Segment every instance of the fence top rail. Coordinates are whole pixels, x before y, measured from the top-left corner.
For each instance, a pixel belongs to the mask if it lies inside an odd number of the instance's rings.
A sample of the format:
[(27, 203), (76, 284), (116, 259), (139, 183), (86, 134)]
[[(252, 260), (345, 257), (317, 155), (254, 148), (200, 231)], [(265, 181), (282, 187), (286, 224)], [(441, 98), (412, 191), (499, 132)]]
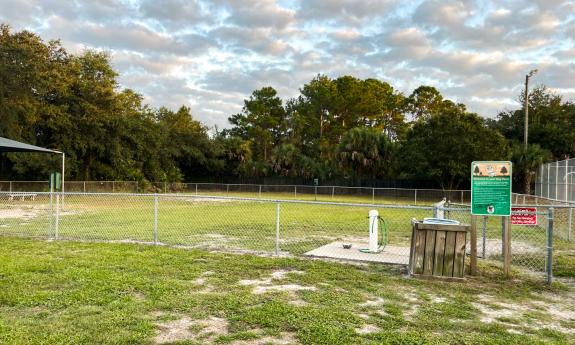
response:
[[(433, 206), (402, 205), (394, 204), (353, 203), (345, 202), (308, 201), (304, 200), (275, 199), (239, 197), (215, 196), (174, 193), (94, 193), (72, 192), (56, 192), (52, 193), (48, 192), (36, 192), (38, 196), (44, 195), (49, 196), (49, 195), (80, 196), (97, 196), (128, 197), (146, 197), (150, 198), (157, 197), (184, 198), (221, 200), (240, 201), (249, 201), (263, 203), (299, 204), (327, 205), (336, 206), (370, 207), (375, 208), (403, 209), (434, 210)], [(469, 209), (465, 208), (450, 208), (440, 207), (442, 208), (435, 208), (450, 211), (465, 211)], [(10, 192), (0, 191), (0, 196), (10, 194)]]
[[(348, 186), (326, 185), (322, 185), (314, 186), (316, 185), (293, 184), (251, 184), (229, 183), (193, 182), (150, 182), (151, 185), (160, 185), (164, 184), (179, 185), (209, 185), (232, 186), (254, 186), (277, 187), (302, 187), (309, 188), (311, 187), (326, 188), (355, 189), (378, 190), (389, 190), (424, 191), (447, 192), (470, 192), (470, 189), (451, 189), (429, 188), (413, 188), (391, 187), (366, 187)], [(137, 181), (100, 181), (96, 180), (92, 181), (78, 181), (66, 180), (65, 184), (82, 183), (119, 183), (129, 184), (140, 183)], [(39, 180), (35, 181), (0, 181), (0, 183), (47, 183), (50, 181), (44, 180)]]

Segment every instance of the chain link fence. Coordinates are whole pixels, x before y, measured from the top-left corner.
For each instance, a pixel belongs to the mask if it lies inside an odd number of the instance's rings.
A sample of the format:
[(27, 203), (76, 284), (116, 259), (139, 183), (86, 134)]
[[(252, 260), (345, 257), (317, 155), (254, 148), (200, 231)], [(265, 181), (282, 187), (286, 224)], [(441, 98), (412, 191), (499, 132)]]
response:
[(536, 179), (535, 186), (535, 195), (547, 199), (560, 201), (575, 202), (575, 159), (568, 159), (566, 160), (558, 161), (542, 165), (539, 169)]
[[(62, 193), (20, 193), (0, 192), (0, 235), (52, 239), (138, 243), (201, 248), (210, 250), (255, 253), (274, 255), (289, 255), (403, 264), (408, 264), (412, 229), (410, 220), (431, 217), (439, 210), (431, 206), (388, 205), (264, 199), (186, 194), (88, 193), (65, 192), (65, 206), (62, 208)], [(549, 274), (549, 238), (563, 246), (568, 246), (571, 231), (570, 208), (544, 206), (537, 206), (537, 225), (512, 225), (512, 265), (540, 274)], [(502, 217), (480, 217), (477, 224), (478, 258), (495, 262), (502, 261)], [(368, 213), (372, 209), (377, 209), (381, 218), (378, 223), (382, 252), (368, 253), (369, 226)], [(471, 219), (469, 205), (451, 202), (440, 208), (446, 218), (469, 224)], [(352, 247), (345, 250), (344, 245)]]
[[(334, 202), (332, 201), (363, 203), (400, 203), (414, 205), (430, 205), (444, 198), (455, 202), (464, 203), (470, 201), (470, 190), (418, 189), (329, 186), (289, 185), (226, 184), (206, 183), (170, 183), (166, 182), (152, 183), (140, 183), (136, 181), (65, 181), (65, 191), (83, 193), (133, 193), (190, 194), (199, 195), (271, 199), (281, 199), (319, 201)], [(0, 192), (49, 192), (48, 181), (0, 181)]]

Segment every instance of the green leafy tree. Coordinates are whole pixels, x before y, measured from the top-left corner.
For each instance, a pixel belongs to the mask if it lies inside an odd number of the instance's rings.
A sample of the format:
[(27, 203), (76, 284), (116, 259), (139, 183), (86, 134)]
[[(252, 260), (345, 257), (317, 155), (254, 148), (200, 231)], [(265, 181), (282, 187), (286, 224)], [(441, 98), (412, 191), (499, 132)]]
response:
[(244, 101), (244, 105), (242, 113), (234, 115), (229, 118), (230, 123), (235, 126), (231, 131), (232, 135), (241, 137), (246, 140), (250, 140), (252, 144), (252, 153), (255, 160), (268, 161), (272, 148), (280, 142), (285, 132), (285, 109), (283, 108), (282, 101), (277, 95), (276, 90), (271, 87), (265, 87), (253, 92), (249, 99)]
[(531, 189), (536, 173), (541, 165), (551, 160), (552, 155), (550, 151), (543, 149), (537, 144), (529, 144), (526, 150), (523, 144), (516, 143), (513, 147), (512, 159), (514, 166), (514, 176), (516, 180), (523, 182), (523, 192), (526, 194), (531, 194)]
[(510, 151), (506, 139), (497, 131), (487, 127), (484, 120), (475, 114), (461, 112), (452, 114), (439, 114), (417, 122), (410, 129), (400, 151), (399, 158), (404, 177), (426, 180), (433, 179), (443, 188), (452, 189), (469, 180), (469, 171), (471, 162), (475, 160), (504, 160), (509, 158)]

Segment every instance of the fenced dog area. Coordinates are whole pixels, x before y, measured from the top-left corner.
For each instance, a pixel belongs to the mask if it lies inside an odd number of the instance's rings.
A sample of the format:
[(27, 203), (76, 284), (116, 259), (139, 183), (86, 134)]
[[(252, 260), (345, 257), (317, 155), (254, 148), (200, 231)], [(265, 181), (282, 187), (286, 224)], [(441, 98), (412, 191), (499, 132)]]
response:
[[(408, 265), (413, 219), (432, 218), (437, 211), (437, 206), (359, 203), (218, 196), (194, 194), (78, 193), (51, 193), (39, 192), (32, 198), (12, 198), (13, 193), (0, 193), (0, 235), (61, 240), (127, 242), (281, 256), (300, 256)], [(512, 263), (515, 267), (551, 277), (552, 247), (567, 248), (571, 247), (571, 208), (540, 206), (533, 215), (538, 219), (535, 225), (513, 225), (512, 230)], [(495, 217), (482, 217), (478, 225), (478, 255), (480, 259), (498, 262), (502, 260), (502, 219)], [(368, 253), (369, 228), (368, 211), (377, 210), (381, 219), (380, 236), (385, 242), (380, 253)], [(449, 202), (440, 206), (444, 217), (466, 224), (470, 223), (469, 205)]]
[[(545, 284), (553, 272), (568, 276), (572, 273), (569, 257), (573, 252), (571, 237), (571, 208), (538, 204), (537, 211), (519, 216), (537, 216), (535, 225), (513, 225), (511, 233), (513, 280), (502, 276), (502, 220), (496, 217), (479, 217), (477, 227), (477, 246), (481, 275), (457, 282), (406, 280), (413, 220), (438, 216), (468, 224), (471, 216), (468, 203), (451, 202), (411, 205), (402, 200), (385, 204), (332, 201), (308, 200), (267, 198), (271, 193), (249, 197), (232, 194), (209, 195), (194, 193), (134, 193), (32, 192), (35, 198), (10, 198), (10, 192), (0, 192), (0, 261), (0, 343), (42, 343), (49, 342), (112, 343), (129, 341), (137, 343), (291, 344), (296, 343), (338, 344), (363, 343), (480, 343), (488, 339), (520, 343), (532, 341), (568, 343), (573, 335), (575, 311), (571, 292)], [(377, 211), (379, 229), (378, 252), (370, 252), (370, 212)], [(514, 202), (523, 202), (523, 197), (514, 195)]]

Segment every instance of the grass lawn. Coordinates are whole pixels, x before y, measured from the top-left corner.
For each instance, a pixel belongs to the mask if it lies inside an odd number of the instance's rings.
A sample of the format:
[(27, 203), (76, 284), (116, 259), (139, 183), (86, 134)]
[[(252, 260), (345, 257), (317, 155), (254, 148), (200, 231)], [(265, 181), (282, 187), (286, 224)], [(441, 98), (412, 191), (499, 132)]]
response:
[[(157, 239), (160, 243), (215, 249), (271, 253), (275, 252), (276, 228), (276, 204), (272, 202), (198, 198), (193, 196), (158, 196), (158, 224)], [(60, 217), (58, 236), (63, 239), (150, 242), (154, 241), (154, 196), (97, 195), (66, 195), (66, 206)], [(297, 256), (334, 241), (356, 239), (367, 239), (368, 220), (366, 215), (371, 207), (288, 203), (281, 203), (280, 208), (280, 251)], [(50, 232), (49, 199), (47, 195), (39, 195), (35, 201), (13, 201), (0, 204), (0, 234), (45, 238), (56, 235)], [(545, 268), (546, 220), (540, 215), (540, 225), (536, 227), (514, 226), (512, 233), (513, 264), (542, 272)], [(389, 241), (391, 245), (404, 247), (407, 254), (411, 233), (411, 218), (421, 219), (433, 216), (430, 208), (396, 208), (381, 206), (377, 208), (387, 225)], [(555, 260), (559, 265), (557, 271), (560, 276), (575, 276), (575, 244), (556, 239), (555, 244), (556, 251)], [(487, 223), (487, 252), (496, 258), (500, 256), (501, 220), (496, 217), (490, 217)], [(469, 211), (452, 211), (447, 216), (469, 224)], [(567, 223), (563, 214), (558, 213), (555, 224), (558, 231)], [(480, 255), (482, 221), (478, 225)]]
[(0, 237), (0, 344), (126, 344), (130, 343), (225, 344), (413, 344), (575, 344), (575, 302), (573, 289), (560, 284), (548, 288), (542, 282), (517, 275), (505, 281), (491, 267), (481, 266), (484, 276), (453, 283), (409, 279), (398, 268), (382, 265), (353, 265), (313, 260), (266, 257), (132, 244), (56, 242)]

